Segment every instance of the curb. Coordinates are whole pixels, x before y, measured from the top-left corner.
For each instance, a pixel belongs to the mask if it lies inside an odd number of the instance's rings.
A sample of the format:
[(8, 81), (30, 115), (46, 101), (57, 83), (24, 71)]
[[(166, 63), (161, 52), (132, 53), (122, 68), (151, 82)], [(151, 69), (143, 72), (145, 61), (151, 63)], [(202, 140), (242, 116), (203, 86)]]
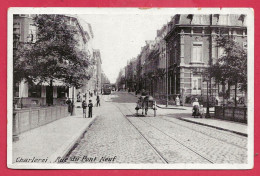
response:
[(162, 109), (174, 109), (183, 110), (187, 110), (183, 108), (173, 107), (169, 107), (171, 108), (167, 107), (162, 107), (158, 105), (155, 106)]
[(61, 147), (58, 151), (51, 155), (51, 157), (49, 159), (50, 163), (54, 163), (54, 162), (57, 158), (58, 157), (62, 157), (60, 158), (65, 159), (72, 151), (75, 147), (74, 147), (80, 140), (83, 136), (87, 130), (95, 121), (97, 117), (98, 116), (94, 116), (91, 120), (89, 124), (81, 130), (81, 132), (77, 134), (72, 137), (73, 139), (70, 143), (66, 145), (65, 143), (64, 146)]
[(231, 130), (219, 127), (217, 127), (215, 126), (202, 123), (193, 121), (192, 120), (184, 119), (181, 117), (180, 117), (177, 119), (184, 121), (200, 125), (209, 127), (214, 128), (219, 130), (231, 132), (245, 137), (248, 137), (248, 134), (244, 133)]

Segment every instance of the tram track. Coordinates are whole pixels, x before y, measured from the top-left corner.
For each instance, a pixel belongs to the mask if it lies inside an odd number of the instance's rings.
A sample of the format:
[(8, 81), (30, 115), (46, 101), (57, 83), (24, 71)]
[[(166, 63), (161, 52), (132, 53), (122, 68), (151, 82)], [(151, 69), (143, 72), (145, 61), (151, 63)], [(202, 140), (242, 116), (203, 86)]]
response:
[[(170, 138), (179, 144), (183, 147), (190, 151), (194, 154), (206, 161), (208, 163), (209, 163), (213, 164), (214, 162), (210, 160), (211, 159), (205, 157), (199, 153), (189, 147), (178, 140), (165, 133), (161, 130), (146, 122), (141, 119), (142, 118), (136, 117), (137, 118), (144, 123), (145, 123), (152, 127), (164, 135)], [(132, 123), (124, 112), (122, 112), (122, 111), (118, 105), (114, 104), (119, 110), (121, 113), (127, 120), (138, 132), (154, 150), (162, 159), (165, 163), (169, 163), (170, 161), (166, 159), (163, 155), (150, 141), (146, 136), (145, 138), (145, 134), (138, 129), (138, 127)], [(132, 113), (125, 105), (123, 105), (128, 111)]]
[[(182, 124), (174, 122), (170, 120), (164, 118), (154, 117), (160, 120), (163, 120), (171, 123), (175, 125), (177, 125), (196, 132), (209, 137), (226, 143), (227, 144), (232, 145), (239, 148), (246, 150), (247, 150), (247, 148), (233, 143), (232, 142), (228, 142), (224, 140), (217, 137), (211, 136), (213, 135), (206, 134), (198, 130), (194, 129)], [(247, 137), (232, 134), (232, 133), (223, 132), (220, 130), (219, 130), (209, 127), (206, 127), (211, 129), (209, 130), (215, 131), (215, 132), (230, 136), (230, 138), (238, 138), (242, 140), (246, 138)], [(127, 107), (126, 107), (131, 113), (135, 113), (133, 112)], [(192, 124), (194, 125), (198, 127), (200, 126), (196, 124)], [(148, 112), (149, 114), (149, 115), (153, 116), (154, 115)]]
[(127, 118), (125, 113), (123, 113), (119, 106), (118, 106), (113, 103), (117, 108), (120, 112), (131, 125), (132, 126), (133, 126), (140, 135), (147, 143), (153, 150), (157, 155), (164, 163), (168, 164), (169, 162), (156, 147), (155, 148), (152, 144), (144, 135), (131, 121)]
[[(206, 134), (198, 130), (194, 129), (191, 128), (181, 124), (173, 122), (173, 121), (167, 119), (161, 118), (156, 118), (159, 119), (164, 120), (173, 124), (176, 125), (183, 127), (192, 131), (194, 131), (201, 134), (217, 140), (224, 142), (227, 144), (232, 145), (239, 148), (247, 150), (247, 148), (245, 147), (243, 147), (239, 145), (233, 144), (235, 143), (228, 142), (217, 137), (212, 136), (208, 134)], [(231, 137), (235, 137), (243, 139), (239, 136), (230, 135)], [(213, 130), (219, 133), (220, 132), (221, 134), (221, 132), (214, 129), (211, 130)], [(227, 134), (226, 132), (225, 134)]]
[[(201, 152), (193, 146), (191, 147), (183, 142), (177, 138), (174, 137), (170, 134), (165, 133), (167, 132), (160, 130), (162, 129), (155, 124), (152, 124), (148, 122), (147, 121), (145, 118), (135, 117), (136, 118), (144, 123), (148, 124), (150, 126), (160, 132), (169, 137), (173, 140), (177, 142), (194, 153), (208, 161), (210, 163), (219, 163), (213, 159), (212, 160), (209, 154)], [(232, 148), (231, 146), (232, 146), (238, 149), (235, 150), (241, 150), (241, 149), (246, 152), (243, 153), (246, 153), (247, 149), (247, 148), (240, 145), (238, 145), (232, 142), (227, 141), (218, 137), (212, 136), (209, 134), (204, 134), (204, 133), (200, 131), (186, 126), (182, 124), (176, 123), (172, 121), (166, 119), (162, 119), (157, 117), (151, 117), (153, 118), (157, 118), (155, 119), (169, 122), (179, 128), (183, 128), (187, 129), (191, 131), (191, 133), (198, 133), (201, 135), (205, 135), (205, 136), (214, 140), (217, 141), (224, 143), (228, 145)], [(127, 105), (123, 105), (124, 108), (132, 114), (136, 114), (132, 110), (131, 111)], [(239, 139), (245, 139), (245, 137), (239, 136), (237, 136), (230, 134), (230, 138), (232, 139), (234, 136), (238, 138)], [(219, 132), (219, 130), (213, 129), (212, 130), (214, 131)], [(229, 135), (228, 133), (225, 133), (225, 135)], [(195, 142), (195, 146), (197, 145)]]
[[(179, 140), (175, 138), (174, 138), (161, 130), (153, 125), (143, 120), (142, 118), (138, 117), (136, 117), (140, 120), (145, 123), (149, 125), (158, 131), (167, 136), (184, 147), (194, 153), (200, 157), (213, 164), (214, 162), (210, 159), (204, 156), (190, 147), (186, 145), (182, 142)], [(124, 106), (129, 112), (133, 113), (129, 108), (124, 105)]]

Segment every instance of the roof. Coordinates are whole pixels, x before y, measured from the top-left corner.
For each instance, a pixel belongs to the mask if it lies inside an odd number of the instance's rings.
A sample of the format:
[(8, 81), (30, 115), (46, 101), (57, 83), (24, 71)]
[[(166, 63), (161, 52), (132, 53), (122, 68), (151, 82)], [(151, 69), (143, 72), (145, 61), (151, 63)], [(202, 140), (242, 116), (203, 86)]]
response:
[(170, 23), (168, 24), (177, 25), (214, 25), (235, 26), (246, 26), (246, 15), (242, 14), (206, 14), (208, 15), (202, 14), (178, 14), (174, 16), (173, 16)]

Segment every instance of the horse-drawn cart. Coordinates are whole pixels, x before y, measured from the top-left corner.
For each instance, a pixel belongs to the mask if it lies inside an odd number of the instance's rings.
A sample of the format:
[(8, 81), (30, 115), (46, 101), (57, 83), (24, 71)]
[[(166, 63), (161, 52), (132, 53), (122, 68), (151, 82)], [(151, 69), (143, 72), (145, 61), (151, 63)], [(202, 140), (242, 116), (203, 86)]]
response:
[(135, 110), (136, 110), (136, 114), (138, 117), (138, 110), (141, 109), (142, 109), (142, 115), (144, 115), (144, 111), (145, 111), (145, 115), (147, 115), (148, 109), (153, 109), (154, 111), (154, 116), (156, 116), (156, 109), (157, 111), (156, 105), (156, 101), (152, 99), (154, 98), (151, 96), (142, 96), (138, 99), (137, 104)]

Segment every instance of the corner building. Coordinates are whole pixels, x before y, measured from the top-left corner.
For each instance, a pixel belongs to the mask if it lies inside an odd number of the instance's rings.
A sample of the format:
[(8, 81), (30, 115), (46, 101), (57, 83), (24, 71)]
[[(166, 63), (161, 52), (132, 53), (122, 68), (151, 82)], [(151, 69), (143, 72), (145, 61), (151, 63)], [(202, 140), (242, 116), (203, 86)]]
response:
[[(203, 81), (204, 77), (203, 73), (207, 67), (215, 63), (218, 58), (223, 54), (223, 48), (218, 48), (216, 45), (216, 39), (217, 35), (227, 35), (232, 36), (243, 48), (247, 47), (247, 38), (246, 15), (231, 14), (225, 15), (217, 14), (207, 15), (179, 14), (172, 17), (171, 21), (167, 25), (167, 33), (164, 38), (166, 42), (166, 53), (168, 69), (168, 86), (169, 98), (174, 100), (177, 95), (185, 96), (190, 95), (207, 95), (207, 83)], [(214, 84), (214, 80), (211, 78), (209, 86), (209, 95), (215, 96), (221, 89), (221, 87)]]

